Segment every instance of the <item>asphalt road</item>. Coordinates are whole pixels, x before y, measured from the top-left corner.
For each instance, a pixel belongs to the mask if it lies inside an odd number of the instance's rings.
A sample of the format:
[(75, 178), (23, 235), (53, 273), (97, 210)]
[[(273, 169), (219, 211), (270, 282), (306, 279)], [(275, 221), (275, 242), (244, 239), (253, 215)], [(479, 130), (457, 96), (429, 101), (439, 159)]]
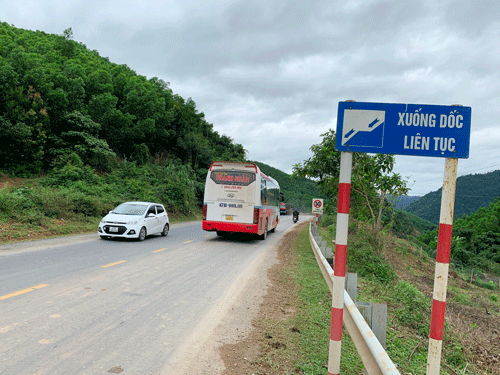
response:
[(270, 233), (266, 241), (238, 237), (223, 239), (201, 229), (201, 221), (172, 225), (168, 237), (149, 237), (143, 242), (116, 240), (101, 240), (96, 234), (0, 246), (0, 375), (40, 374), (163, 374), (175, 358), (182, 358), (178, 352), (194, 344), (198, 331), (213, 329), (208, 323), (202, 328), (199, 322), (208, 322), (207, 316), (219, 315), (230, 308), (231, 294), (239, 290), (238, 284), (258, 267), (269, 267), (263, 260), (266, 254), (272, 253), (280, 239), (293, 224), (290, 216), (283, 216), (275, 233)]

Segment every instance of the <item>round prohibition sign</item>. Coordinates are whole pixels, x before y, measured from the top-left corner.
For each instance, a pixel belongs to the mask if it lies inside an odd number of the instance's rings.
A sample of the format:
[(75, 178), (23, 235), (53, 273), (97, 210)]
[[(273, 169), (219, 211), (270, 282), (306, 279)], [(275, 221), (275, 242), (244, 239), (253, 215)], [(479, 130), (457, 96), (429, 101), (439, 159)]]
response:
[(321, 208), (322, 204), (323, 203), (319, 200), (315, 200), (313, 203), (314, 207), (318, 209)]

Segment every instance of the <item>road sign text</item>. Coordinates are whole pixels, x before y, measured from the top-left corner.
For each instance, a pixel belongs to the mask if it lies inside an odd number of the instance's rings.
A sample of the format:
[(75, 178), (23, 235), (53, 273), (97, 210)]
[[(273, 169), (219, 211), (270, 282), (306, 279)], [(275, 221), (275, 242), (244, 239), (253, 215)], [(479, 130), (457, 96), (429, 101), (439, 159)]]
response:
[(336, 149), (342, 151), (394, 154), (441, 157), (468, 158), (470, 137), (470, 126), (471, 108), (459, 106), (446, 106), (411, 104), (398, 104), (355, 102), (339, 102)]

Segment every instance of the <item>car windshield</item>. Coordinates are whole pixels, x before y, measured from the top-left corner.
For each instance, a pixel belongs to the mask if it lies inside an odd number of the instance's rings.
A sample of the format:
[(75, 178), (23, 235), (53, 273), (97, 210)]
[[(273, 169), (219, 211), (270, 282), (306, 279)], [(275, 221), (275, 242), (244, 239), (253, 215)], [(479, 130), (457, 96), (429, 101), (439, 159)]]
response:
[(148, 205), (141, 204), (125, 203), (120, 205), (112, 211), (112, 212), (116, 214), (131, 215), (143, 215), (146, 211), (148, 207)]

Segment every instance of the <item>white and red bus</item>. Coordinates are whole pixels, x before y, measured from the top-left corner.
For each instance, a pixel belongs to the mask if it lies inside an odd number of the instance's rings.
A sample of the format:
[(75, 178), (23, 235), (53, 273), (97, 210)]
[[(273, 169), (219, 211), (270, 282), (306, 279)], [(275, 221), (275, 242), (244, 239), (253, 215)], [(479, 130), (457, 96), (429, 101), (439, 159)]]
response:
[(277, 181), (261, 172), (256, 164), (248, 162), (213, 162), (207, 174), (204, 196), (202, 229), (208, 231), (215, 231), (221, 236), (231, 233), (252, 233), (258, 235), (261, 239), (265, 239), (268, 231), (274, 231), (279, 221), (280, 188)]

